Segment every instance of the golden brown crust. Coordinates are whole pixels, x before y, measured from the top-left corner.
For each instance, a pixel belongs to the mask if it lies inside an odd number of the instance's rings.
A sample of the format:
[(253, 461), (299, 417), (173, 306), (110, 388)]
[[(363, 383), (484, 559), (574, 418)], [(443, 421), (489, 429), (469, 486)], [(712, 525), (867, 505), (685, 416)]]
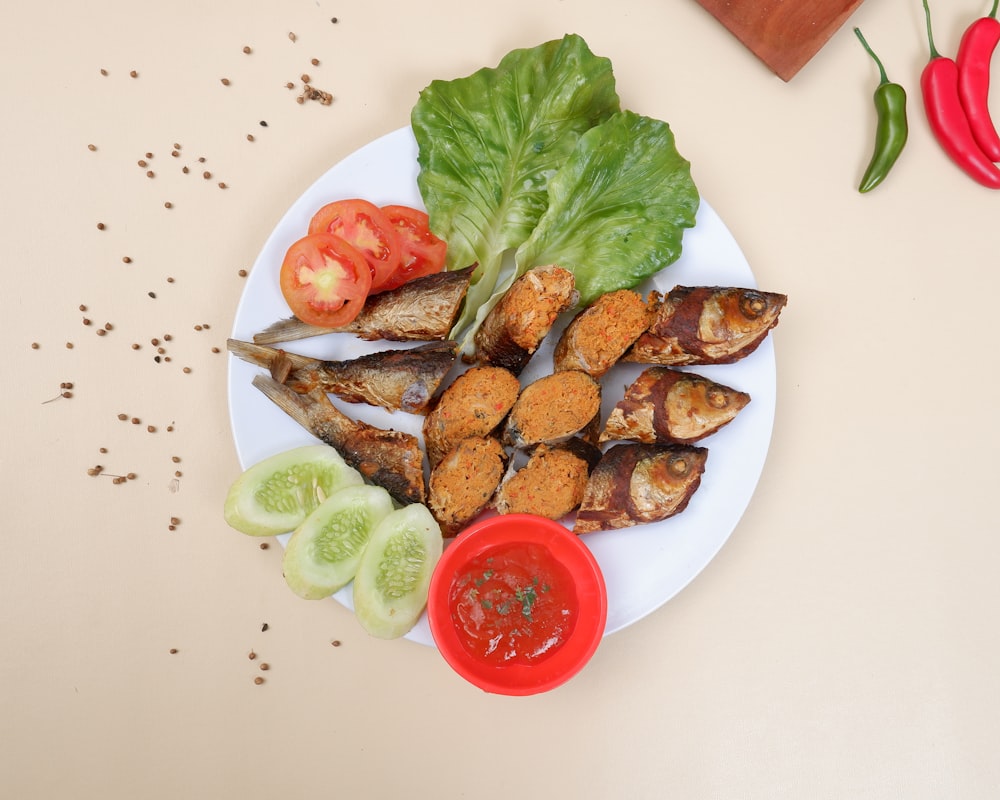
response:
[(729, 423), (750, 401), (750, 395), (696, 374), (663, 367), (656, 366), (645, 369), (627, 389), (623, 399), (618, 403), (609, 415), (599, 439), (601, 443), (613, 440), (627, 439), (649, 443), (663, 442), (692, 443), (703, 439)]
[(653, 321), (657, 296), (644, 300), (641, 294), (630, 290), (619, 290), (601, 296), (585, 309), (578, 313), (563, 332), (554, 350), (554, 370), (579, 369), (598, 379), (608, 371)]
[(429, 462), (432, 470), (456, 443), (465, 437), (489, 435), (501, 424), (514, 404), (520, 391), (520, 385), (516, 376), (506, 369), (495, 366), (480, 366), (471, 368), (459, 376), (443, 391), (434, 407), (426, 417), (423, 427), (424, 440)]
[(736, 287), (680, 287), (676, 287), (659, 303), (654, 321), (646, 332), (642, 334), (624, 357), (626, 361), (642, 363), (668, 365), (726, 364), (740, 360), (754, 351), (778, 322), (780, 313), (788, 301), (786, 295)]
[(443, 536), (454, 536), (488, 506), (503, 476), (507, 462), (506, 452), (494, 437), (469, 437), (458, 442), (445, 456), (431, 473), (429, 484), (428, 506), (441, 528)]
[(615, 445), (607, 451), (592, 473), (574, 525), (574, 532), (579, 533), (621, 528), (665, 519), (684, 510), (700, 483), (707, 457), (707, 450), (698, 446), (667, 444), (653, 445), (632, 443)]

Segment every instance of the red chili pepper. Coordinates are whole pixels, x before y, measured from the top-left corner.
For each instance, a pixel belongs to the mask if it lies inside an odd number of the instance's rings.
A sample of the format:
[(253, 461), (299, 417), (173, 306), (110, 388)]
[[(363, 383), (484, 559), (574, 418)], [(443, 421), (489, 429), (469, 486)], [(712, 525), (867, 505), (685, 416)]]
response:
[(941, 56), (934, 46), (928, 2), (923, 0), (931, 58), (923, 70), (921, 77), (921, 87), (925, 111), (932, 131), (940, 145), (956, 164), (975, 180), (988, 188), (1000, 189), (1000, 170), (983, 152), (974, 137), (959, 96), (959, 74), (956, 62), (952, 59)]
[(1000, 40), (1000, 22), (996, 17), (1000, 0), (995, 0), (990, 14), (973, 22), (962, 36), (956, 60), (959, 73), (959, 95), (975, 139), (985, 154), (994, 162), (1000, 161), (1000, 138), (991, 119), (988, 102), (992, 56)]

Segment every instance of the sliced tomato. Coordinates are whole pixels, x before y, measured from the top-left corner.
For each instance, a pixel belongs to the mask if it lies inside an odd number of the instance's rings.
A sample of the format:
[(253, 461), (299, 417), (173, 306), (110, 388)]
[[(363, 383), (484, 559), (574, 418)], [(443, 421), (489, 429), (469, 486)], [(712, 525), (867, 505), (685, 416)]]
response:
[(400, 264), (401, 252), (399, 235), (383, 211), (371, 202), (361, 199), (344, 199), (327, 204), (318, 210), (311, 219), (308, 230), (309, 234), (322, 233), (332, 233), (343, 238), (360, 251), (368, 263), (372, 276), (372, 291), (377, 291)]
[(352, 321), (362, 309), (371, 285), (371, 272), (367, 262), (359, 251), (341, 237), (327, 233), (309, 234), (296, 242), (287, 251), (280, 270), (280, 288), (285, 299), (295, 316), (309, 324), (325, 327), (339, 327)]
[(401, 264), (380, 289), (385, 290), (395, 288), (414, 278), (438, 272), (444, 268), (447, 252), (447, 243), (430, 231), (428, 213), (414, 208), (402, 205), (387, 205), (382, 210), (399, 235), (401, 246)]

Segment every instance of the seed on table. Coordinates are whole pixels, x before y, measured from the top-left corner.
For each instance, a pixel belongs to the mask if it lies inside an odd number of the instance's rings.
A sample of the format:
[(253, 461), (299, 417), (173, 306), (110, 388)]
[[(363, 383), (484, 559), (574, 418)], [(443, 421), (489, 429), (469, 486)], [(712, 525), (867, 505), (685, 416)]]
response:
[(293, 32), (289, 32), (288, 34), (288, 38), (294, 43), (297, 39), (297, 35)]
[(166, 341), (171, 341), (172, 339), (172, 335), (168, 334), (164, 334), (163, 336), (163, 340)]
[(104, 222), (98, 222), (96, 226), (98, 230), (105, 230), (106, 226)]
[(140, 345), (138, 343), (134, 343), (131, 345), (131, 349), (135, 350), (139, 350), (140, 349)]
[(155, 338), (154, 338), (150, 340), (150, 343), (155, 346), (160, 344), (158, 343), (160, 343), (159, 339)]
[(148, 296), (153, 299), (156, 299), (156, 295), (155, 292), (150, 291), (146, 293), (148, 294)]
[(259, 665), (259, 669), (262, 671), (268, 671), (269, 669), (269, 665), (267, 662), (263, 662)]
[(259, 676), (258, 676), (254, 678), (254, 684), (259, 685), (263, 684), (265, 682), (263, 677)]
[(331, 23), (336, 24), (338, 23), (338, 18), (336, 17), (332, 17), (331, 19)]
[(259, 123), (261, 127), (268, 127), (268, 123), (264, 120), (261, 120), (260, 123)]
[(100, 73), (102, 76), (106, 76), (109, 74), (107, 70), (103, 68), (100, 69)]
[(190, 170), (189, 169), (186, 165), (182, 168), (182, 172), (185, 174), (188, 174)]
[(165, 354), (166, 350), (162, 347), (158, 347), (157, 352), (161, 355)]
[(155, 433), (156, 431), (156, 427), (152, 425), (148, 425), (147, 428), (147, 432), (151, 433)]
[(88, 144), (88, 149), (91, 151), (96, 151), (97, 149), (96, 145), (92, 144)]
[(105, 323), (104, 328), (105, 330), (110, 331), (113, 329), (112, 323), (108, 322), (109, 323)]
[(228, 78), (221, 78), (221, 83), (226, 86), (229, 86), (231, 82)]
[(178, 652), (179, 651), (175, 648), (170, 648), (169, 653), (172, 654), (177, 654)]
[(202, 156), (198, 158), (198, 162), (200, 163), (204, 163), (206, 162), (206, 158), (203, 156)]
[(83, 318), (81, 323), (85, 326), (87, 326), (91, 325), (91, 320), (87, 318)]
[(174, 525), (178, 525), (181, 523), (180, 522), (179, 518), (175, 517), (171, 517), (170, 520), (170, 524)]
[(90, 476), (95, 476), (100, 475), (103, 469), (104, 468), (100, 465), (93, 466), (95, 467), (88, 468), (87, 473)]
[(250, 660), (254, 660), (257, 658), (257, 654), (252, 650), (248, 653), (248, 659)]
[(171, 156), (174, 157), (179, 157), (180, 154), (178, 149), (173, 149), (171, 152)]
[(140, 424), (141, 420), (140, 419), (136, 417), (132, 417), (130, 421), (131, 421), (132, 424), (136, 425)]
[(151, 178), (155, 177), (155, 173), (151, 170), (146, 172), (146, 177)]
[(98, 336), (102, 336), (106, 335), (107, 331), (102, 328), (100, 328), (95, 331)]
[(178, 478), (182, 477), (182, 472), (178, 470), (174, 472), (174, 477)]
[(31, 349), (36, 350), (40, 348), (40, 344), (37, 342), (32, 342), (31, 345)]
[(341, 641), (336, 639), (331, 642), (332, 647), (337, 647), (341, 646)]
[(122, 421), (126, 421), (128, 419), (128, 415), (123, 413), (119, 413), (117, 416), (118, 419)]
[(108, 450), (106, 447), (100, 447), (99, 450), (100, 453), (105, 454), (109, 451)]
[(127, 256), (123, 256), (122, 261), (127, 264), (132, 262), (132, 261), (131, 257)]
[(173, 463), (179, 463), (181, 459), (177, 456), (172, 456), (172, 459), (171, 459)]
[(265, 542), (263, 542), (259, 544), (259, 549), (264, 550), (270, 549), (269, 548), (269, 543)]
[(300, 76), (300, 80), (305, 84), (309, 84), (311, 80), (310, 76), (307, 74), (303, 74)]
[(182, 144), (174, 142), (176, 143), (173, 143), (173, 147), (175, 150), (179, 150), (181, 149), (181, 145)]
[[(221, 349), (216, 346), (212, 346), (211, 351), (212, 353), (217, 354), (221, 352), (220, 350)], [(37, 349), (37, 348), (38, 347), (34, 348)]]
[(261, 626), (261, 630), (262, 632), (266, 632), (269, 628), (269, 624), (265, 622)]
[(186, 374), (192, 373), (191, 372), (191, 368), (189, 367), (184, 367), (182, 371)]
[(295, 88), (295, 84), (291, 82), (290, 82), (286, 82), (285, 87), (290, 90)]
[(253, 135), (248, 133), (246, 137), (249, 142), (251, 142), (255, 141), (255, 139)]
[(224, 189), (228, 188), (227, 184), (224, 182), (219, 182), (218, 185), (220, 189)]
[(242, 50), (244, 54), (249, 54), (253, 51), (252, 50), (250, 46), (244, 46)]
[(147, 152), (146, 151), (145, 156), (147, 159), (153, 157), (153, 153), (151, 152)]
[(148, 166), (148, 162), (143, 159), (139, 159), (137, 163), (138, 167), (144, 168)]
[(164, 204), (164, 207), (168, 209), (172, 208), (174, 206), (173, 205), (170, 201), (166, 201)]
[(210, 171), (204, 171), (203, 174), (203, 178), (206, 179), (210, 179), (212, 176)]
[(130, 77), (135, 78), (139, 77), (138, 76), (138, 72), (135, 70), (131, 70), (129, 74), (130, 74)]
[(88, 309), (87, 308), (85, 305), (82, 304), (78, 306), (79, 311), (84, 312)]
[(74, 346), (72, 342), (66, 342), (65, 346), (66, 346), (67, 349), (73, 349)]
[(135, 472), (130, 472), (125, 475), (127, 480), (136, 480), (137, 476)]

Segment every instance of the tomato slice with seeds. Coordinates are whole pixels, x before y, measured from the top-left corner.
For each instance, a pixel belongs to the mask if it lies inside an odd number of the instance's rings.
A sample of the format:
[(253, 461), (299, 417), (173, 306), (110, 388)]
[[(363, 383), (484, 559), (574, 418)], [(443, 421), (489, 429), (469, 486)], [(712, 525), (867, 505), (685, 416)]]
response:
[(372, 278), (371, 291), (378, 291), (399, 266), (401, 250), (399, 236), (383, 211), (377, 206), (366, 200), (354, 198), (335, 201), (325, 205), (314, 214), (308, 228), (308, 234), (327, 233), (334, 234), (344, 239), (360, 251), (370, 267)]
[(444, 269), (447, 252), (446, 242), (435, 235), (430, 229), (428, 216), (426, 212), (404, 205), (386, 205), (382, 210), (399, 235), (401, 247), (401, 263), (380, 290), (393, 289), (414, 278), (439, 272)]
[(279, 281), (282, 294), (295, 316), (308, 324), (333, 328), (349, 324), (360, 312), (371, 287), (371, 273), (368, 263), (359, 251), (341, 237), (327, 233), (309, 234), (293, 243), (287, 251), (281, 267)]

